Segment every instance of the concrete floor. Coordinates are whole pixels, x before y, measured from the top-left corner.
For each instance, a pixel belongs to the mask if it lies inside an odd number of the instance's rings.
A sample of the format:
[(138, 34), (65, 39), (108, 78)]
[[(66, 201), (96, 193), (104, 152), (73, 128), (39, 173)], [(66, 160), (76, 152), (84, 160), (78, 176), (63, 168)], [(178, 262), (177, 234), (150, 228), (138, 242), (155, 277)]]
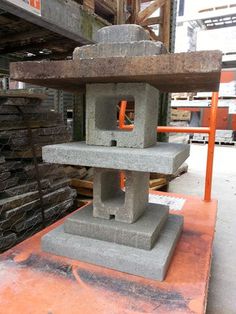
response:
[[(232, 314), (236, 313), (236, 226), (236, 147), (220, 146), (216, 146), (214, 164), (213, 197), (219, 200), (216, 231), (214, 243), (213, 256), (210, 282), (208, 299), (207, 314)], [(174, 180), (170, 185), (170, 191), (175, 192), (197, 195), (203, 195), (204, 186), (205, 170), (207, 151), (207, 145), (199, 145), (193, 144), (191, 147), (191, 155), (187, 161), (189, 168), (189, 172)]]

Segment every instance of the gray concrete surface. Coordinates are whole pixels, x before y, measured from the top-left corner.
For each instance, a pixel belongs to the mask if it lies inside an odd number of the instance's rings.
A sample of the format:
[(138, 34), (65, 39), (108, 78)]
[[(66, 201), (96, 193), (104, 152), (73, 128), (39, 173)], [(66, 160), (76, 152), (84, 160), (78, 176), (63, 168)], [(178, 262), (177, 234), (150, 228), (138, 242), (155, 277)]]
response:
[(149, 36), (147, 32), (141, 26), (132, 24), (125, 24), (121, 25), (115, 25), (104, 27), (101, 29), (97, 31), (96, 38), (97, 42), (103, 43), (124, 42), (130, 42), (144, 40), (148, 40)]
[(44, 162), (75, 165), (96, 167), (147, 172), (155, 172), (167, 174), (173, 174), (179, 167), (189, 156), (189, 145), (172, 143), (171, 144), (165, 143), (158, 143), (154, 146), (145, 149), (133, 148), (124, 148), (86, 145), (84, 142), (76, 142), (72, 143), (60, 144), (45, 146), (42, 150), (43, 158)]
[(128, 273), (156, 280), (163, 280), (165, 276), (166, 272), (177, 242), (181, 233), (183, 224), (183, 220), (181, 216), (174, 215), (170, 215), (160, 235), (156, 244), (152, 250), (144, 250), (109, 242), (69, 234), (64, 232), (63, 225), (57, 228), (42, 237), (41, 245), (43, 250), (50, 253), (67, 257), (83, 261)]
[[(219, 200), (218, 210), (216, 230), (214, 243), (212, 265), (207, 308), (207, 314), (236, 314), (236, 222), (236, 147), (230, 147), (216, 146), (215, 155), (214, 172), (213, 191), (212, 196)], [(191, 145), (191, 154), (188, 160), (189, 168), (189, 172), (178, 178), (170, 184), (170, 191), (202, 196), (204, 188), (205, 168), (207, 149), (207, 145), (197, 145)]]
[(94, 205), (90, 204), (67, 218), (64, 225), (65, 232), (72, 234), (96, 239), (120, 244), (138, 248), (140, 249), (149, 250), (154, 246), (164, 224), (168, 218), (169, 210), (168, 206), (153, 204), (148, 205), (144, 213), (137, 222), (130, 224), (118, 222), (113, 219), (108, 221), (104, 219), (94, 218), (92, 213)]
[(79, 59), (100, 58), (104, 58), (113, 56), (114, 57), (137, 56), (150, 56), (162, 54), (167, 52), (165, 46), (160, 42), (156, 42), (148, 40), (144, 40), (142, 41), (126, 43), (101, 43), (93, 45), (88, 45), (75, 48), (73, 55), (73, 60)]
[[(150, 85), (145, 83), (109, 83), (107, 84), (88, 84), (86, 87), (86, 144), (91, 145), (111, 146), (135, 148), (145, 148), (154, 145), (156, 142), (156, 122), (158, 119), (159, 91)], [(120, 101), (127, 100), (134, 101), (135, 106), (134, 129), (130, 131), (120, 130), (117, 126), (117, 107)]]
[(124, 174), (126, 178), (125, 191), (121, 190), (120, 185), (121, 179), (119, 170), (98, 168), (94, 168), (94, 176), (93, 199), (93, 216), (99, 218), (108, 219), (114, 219), (118, 221), (130, 224), (134, 223), (140, 216), (142, 216), (148, 204), (148, 195), (150, 174), (146, 172), (126, 171)]

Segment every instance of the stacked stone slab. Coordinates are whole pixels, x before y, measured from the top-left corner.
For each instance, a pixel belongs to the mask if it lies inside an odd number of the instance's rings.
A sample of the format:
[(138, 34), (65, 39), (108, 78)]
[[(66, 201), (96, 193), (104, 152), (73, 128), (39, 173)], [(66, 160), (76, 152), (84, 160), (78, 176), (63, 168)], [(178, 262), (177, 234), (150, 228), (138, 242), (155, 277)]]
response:
[[(149, 173), (153, 171), (157, 172), (172, 173), (182, 164), (190, 153), (187, 145), (156, 144), (156, 128), (158, 111), (159, 91), (152, 86), (144, 82), (132, 83), (111, 83), (104, 84), (90, 84), (86, 86), (86, 143), (71, 143), (63, 145), (54, 145), (43, 148), (43, 159), (48, 162), (57, 162), (67, 164), (94, 166), (94, 197), (93, 204), (86, 206), (67, 219), (64, 225), (48, 233), (42, 240), (42, 246), (45, 251), (92, 263), (125, 272), (154, 279), (163, 280), (182, 229), (183, 223), (182, 217), (175, 215), (169, 215), (169, 208), (163, 205), (149, 204)], [(127, 56), (152, 55), (159, 54), (165, 51), (161, 43), (153, 43), (148, 40), (146, 32), (138, 25), (108, 26), (98, 32), (98, 44), (75, 49), (74, 59), (87, 57), (100, 58), (107, 56)], [(131, 100), (135, 102), (134, 131), (123, 131), (117, 128), (117, 105), (122, 100)], [(126, 180), (124, 190), (120, 187), (121, 177), (121, 169)]]
[[(70, 135), (62, 119), (62, 115), (54, 112), (50, 112), (41, 106), (41, 98), (37, 95), (24, 92), (23, 96), (21, 91), (13, 93), (9, 91), (4, 95), (0, 96), (0, 253), (23, 240), (42, 229), (42, 209), (44, 213), (44, 225), (48, 225), (61, 218), (75, 209), (74, 204), (76, 195), (76, 191), (70, 187), (70, 178), (79, 176), (77, 169), (71, 169), (60, 165), (41, 163), (42, 145), (60, 143), (70, 140)], [(34, 143), (35, 152), (39, 173), (38, 177), (33, 160), (32, 142)], [(41, 184), (43, 202), (41, 202), (39, 193), (38, 180)], [(31, 141), (29, 133), (28, 125), (31, 129)], [(20, 113), (19, 107), (23, 115)]]

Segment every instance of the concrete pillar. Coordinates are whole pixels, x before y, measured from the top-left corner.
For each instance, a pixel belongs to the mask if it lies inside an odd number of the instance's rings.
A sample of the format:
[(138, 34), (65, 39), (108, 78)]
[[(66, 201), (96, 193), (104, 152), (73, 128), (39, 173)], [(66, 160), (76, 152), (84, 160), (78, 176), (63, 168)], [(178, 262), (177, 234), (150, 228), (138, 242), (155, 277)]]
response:
[(121, 222), (130, 223), (134, 223), (144, 212), (148, 205), (149, 173), (132, 171), (125, 171), (126, 182), (125, 191), (121, 190), (120, 185), (120, 171), (112, 169), (94, 168), (94, 189), (93, 212), (94, 217), (106, 219), (114, 219)]
[[(119, 84), (111, 83), (109, 84), (88, 84), (86, 90), (86, 144), (90, 145), (111, 146), (135, 148), (144, 148), (152, 146), (156, 143), (156, 130), (158, 110), (159, 93), (157, 89), (146, 83), (121, 83)], [(117, 122), (117, 106), (121, 100), (135, 101), (135, 110), (134, 127), (133, 131), (126, 131), (118, 129)]]

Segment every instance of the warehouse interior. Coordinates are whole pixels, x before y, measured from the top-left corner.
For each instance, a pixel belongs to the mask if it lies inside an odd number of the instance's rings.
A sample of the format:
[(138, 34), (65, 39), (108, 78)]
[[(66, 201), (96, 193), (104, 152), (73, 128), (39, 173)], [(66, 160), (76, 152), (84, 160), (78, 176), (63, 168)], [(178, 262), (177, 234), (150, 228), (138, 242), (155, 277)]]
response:
[(236, 281), (233, 275), (236, 271), (236, 251), (235, 241), (236, 219), (233, 213), (236, 202), (236, 50), (236, 2), (227, 0), (207, 1), (175, 0), (1, 0), (0, 7), (0, 295), (1, 313), (126, 313), (184, 313), (235, 314)]

